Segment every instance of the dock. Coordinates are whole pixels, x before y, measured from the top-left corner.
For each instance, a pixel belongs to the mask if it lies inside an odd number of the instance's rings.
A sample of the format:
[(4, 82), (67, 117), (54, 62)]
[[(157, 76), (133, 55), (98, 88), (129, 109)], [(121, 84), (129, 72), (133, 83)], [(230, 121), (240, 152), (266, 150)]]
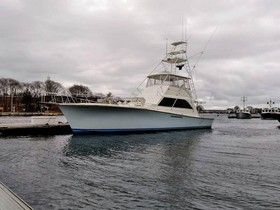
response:
[[(252, 113), (251, 118), (261, 118), (261, 116), (257, 114), (253, 114)], [(228, 118), (231, 119), (235, 118), (236, 120), (237, 116), (235, 115), (228, 115)]]
[(19, 136), (38, 135), (48, 136), (53, 135), (61, 135), (72, 134), (72, 132), (71, 127), (67, 124), (51, 124), (45, 123), (47, 124), (0, 124), (0, 135), (3, 136)]
[(5, 185), (1, 182), (0, 183), (0, 209), (3, 210), (32, 210), (34, 209), (30, 206), (23, 200), (10, 189)]

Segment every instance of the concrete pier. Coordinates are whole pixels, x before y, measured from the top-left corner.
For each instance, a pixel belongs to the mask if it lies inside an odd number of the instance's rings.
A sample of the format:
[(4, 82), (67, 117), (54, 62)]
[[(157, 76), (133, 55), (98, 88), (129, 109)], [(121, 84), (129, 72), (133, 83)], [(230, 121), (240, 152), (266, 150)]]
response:
[(23, 200), (11, 190), (5, 185), (1, 182), (0, 183), (0, 209), (3, 210), (32, 210), (34, 209), (30, 206)]
[(57, 135), (72, 134), (72, 130), (68, 124), (9, 124), (3, 125), (5, 124), (0, 124), (0, 135), (3, 136), (18, 136), (37, 135)]

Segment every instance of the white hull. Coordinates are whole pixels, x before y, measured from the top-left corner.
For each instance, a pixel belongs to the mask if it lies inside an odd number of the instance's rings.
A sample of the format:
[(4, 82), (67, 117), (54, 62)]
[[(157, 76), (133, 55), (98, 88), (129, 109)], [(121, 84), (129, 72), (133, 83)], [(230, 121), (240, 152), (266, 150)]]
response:
[(181, 115), (158, 111), (145, 108), (129, 107), (113, 105), (87, 104), (60, 104), (61, 109), (68, 121), (74, 133), (106, 132), (136, 132), (157, 131), (178, 130), (211, 128), (214, 119)]

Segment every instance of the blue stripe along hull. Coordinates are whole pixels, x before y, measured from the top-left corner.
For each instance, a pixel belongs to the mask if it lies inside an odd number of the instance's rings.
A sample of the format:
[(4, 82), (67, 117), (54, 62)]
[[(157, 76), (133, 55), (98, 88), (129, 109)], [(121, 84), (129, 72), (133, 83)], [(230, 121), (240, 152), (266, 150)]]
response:
[(99, 133), (138, 133), (146, 133), (150, 132), (167, 131), (173, 131), (184, 130), (188, 130), (207, 129), (211, 129), (211, 126), (198, 126), (196, 127), (188, 127), (166, 128), (153, 128), (135, 129), (76, 129), (72, 129), (73, 133), (78, 134), (82, 134)]

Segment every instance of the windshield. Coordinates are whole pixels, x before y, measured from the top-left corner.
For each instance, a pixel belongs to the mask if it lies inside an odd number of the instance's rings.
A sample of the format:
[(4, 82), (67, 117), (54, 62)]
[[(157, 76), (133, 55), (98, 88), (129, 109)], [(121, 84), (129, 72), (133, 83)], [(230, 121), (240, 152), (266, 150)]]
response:
[(156, 75), (156, 76), (148, 78), (148, 79), (146, 87), (152, 86), (155, 85), (166, 85), (177, 86), (181, 88), (185, 88), (189, 89), (188, 83), (187, 79), (181, 77), (177, 77), (172, 75)]

